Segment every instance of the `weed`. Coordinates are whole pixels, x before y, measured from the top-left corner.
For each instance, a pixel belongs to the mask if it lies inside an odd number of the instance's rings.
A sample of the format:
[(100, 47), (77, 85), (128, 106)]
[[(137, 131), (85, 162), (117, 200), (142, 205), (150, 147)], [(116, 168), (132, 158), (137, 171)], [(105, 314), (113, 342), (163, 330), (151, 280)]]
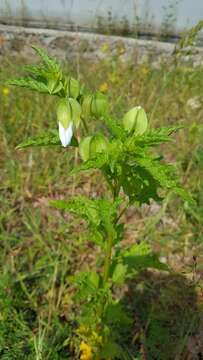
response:
[[(84, 240), (89, 239), (86, 226), (81, 220), (66, 213), (61, 216), (57, 210), (52, 210), (48, 205), (49, 199), (59, 198), (63, 199), (76, 194), (99, 197), (103, 194), (110, 194), (97, 172), (86, 173), (82, 176), (69, 176), (73, 164), (78, 165), (78, 152), (62, 150), (60, 146), (31, 148), (26, 151), (14, 149), (19, 143), (19, 139), (36, 138), (42, 133), (51, 133), (58, 136), (55, 130), (55, 98), (28, 92), (24, 93), (9, 88), (10, 94), (1, 96), (1, 152), (0, 159), (2, 167), (1, 178), (1, 204), (0, 235), (2, 251), (0, 256), (2, 289), (1, 296), (1, 314), (9, 320), (1, 322), (1, 356), (8, 358), (23, 358), (63, 359), (78, 357), (74, 349), (79, 349), (80, 340), (78, 322), (74, 314), (78, 308), (73, 300), (74, 292), (71, 276), (82, 268), (86, 271), (95, 266), (96, 258), (100, 269), (102, 265), (98, 246)], [(100, 64), (88, 62), (81, 58), (80, 63), (80, 79), (92, 89), (99, 88), (101, 84), (107, 84), (111, 110), (116, 119), (135, 103), (140, 104), (148, 111), (151, 125), (160, 126), (184, 125), (185, 129), (175, 134), (176, 143), (168, 142), (161, 149), (168, 161), (173, 162), (176, 156), (178, 169), (185, 187), (192, 192), (197, 201), (198, 207), (180, 202), (174, 195), (170, 193), (170, 203), (167, 199), (156, 207), (152, 201), (150, 207), (143, 206), (135, 210), (131, 207), (121, 216), (120, 221), (127, 221), (122, 244), (125, 248), (142, 240), (151, 244), (158, 255), (170, 264), (172, 268), (193, 276), (197, 285), (201, 285), (198, 280), (201, 273), (202, 225), (201, 219), (202, 193), (201, 141), (202, 131), (201, 90), (203, 82), (201, 67), (192, 68), (189, 64), (170, 69), (164, 62), (159, 69), (153, 69), (148, 61), (140, 65), (130, 62), (124, 63), (118, 54), (105, 58)], [(155, 275), (154, 282), (149, 275), (143, 281), (137, 276), (138, 287), (134, 296), (131, 285), (128, 296), (123, 295), (122, 287), (117, 286), (116, 293), (132, 315), (136, 309), (135, 321), (123, 335), (122, 345), (126, 356), (132, 360), (139, 351), (143, 354), (147, 351), (149, 356), (166, 360), (165, 348), (163, 344), (167, 344), (168, 358), (172, 359), (186, 348), (188, 339), (193, 331), (193, 326), (186, 314), (194, 307), (194, 315), (198, 311), (195, 307), (195, 296), (190, 298), (187, 285), (182, 291), (186, 311), (182, 315), (183, 301), (177, 293), (183, 280), (177, 281), (177, 291), (174, 284), (165, 294), (164, 285), (171, 284), (170, 275), (165, 277), (160, 282)], [(15, 77), (19, 66), (8, 60), (3, 58), (1, 78)], [(90, 133), (96, 126), (97, 131), (105, 129), (103, 123), (88, 123)], [(160, 292), (167, 301), (160, 306), (160, 299), (154, 295)], [(72, 62), (68, 66), (67, 73), (76, 73)], [(191, 259), (196, 255), (196, 267)], [(135, 305), (131, 301), (133, 296), (137, 301)], [(180, 313), (182, 321), (176, 322)], [(173, 304), (168, 305), (171, 298), (174, 300)], [(80, 128), (81, 137), (85, 130)], [(145, 283), (144, 293), (141, 286)], [(199, 321), (195, 320), (194, 329)], [(161, 332), (162, 342), (158, 339)], [(192, 103), (201, 104), (194, 107)]]

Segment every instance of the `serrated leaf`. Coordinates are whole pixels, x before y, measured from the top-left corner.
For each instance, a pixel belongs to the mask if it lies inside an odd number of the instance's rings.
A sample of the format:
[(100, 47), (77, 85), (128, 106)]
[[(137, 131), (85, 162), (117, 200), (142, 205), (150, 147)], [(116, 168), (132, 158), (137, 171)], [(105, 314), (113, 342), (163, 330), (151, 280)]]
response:
[(73, 277), (73, 282), (77, 285), (78, 289), (78, 291), (76, 295), (76, 299), (80, 300), (85, 299), (87, 302), (87, 298), (93, 297), (97, 296), (100, 279), (99, 275), (95, 272), (93, 271), (89, 271), (87, 272), (81, 272)]
[(149, 172), (144, 168), (140, 166), (136, 165), (123, 164), (123, 172), (125, 175), (121, 184), (126, 195), (128, 196), (130, 203), (138, 202), (140, 205), (145, 203), (148, 204), (150, 203), (150, 199), (154, 199), (156, 201), (160, 201), (161, 199), (158, 194), (158, 190), (159, 184)]
[(119, 139), (124, 140), (126, 136), (126, 133), (123, 127), (114, 119), (108, 116), (107, 116), (103, 119), (106, 125), (111, 132), (113, 136)]
[(21, 78), (15, 79), (11, 79), (7, 81), (7, 84), (10, 85), (22, 87), (24, 87), (31, 90), (37, 91), (43, 93), (50, 93), (50, 92), (47, 86), (44, 82), (37, 80), (31, 77), (23, 77)]
[(104, 344), (101, 350), (100, 354), (101, 358), (106, 359), (115, 359), (124, 360), (124, 353), (121, 346), (112, 340)]
[(113, 203), (110, 201), (106, 199), (98, 199), (97, 202), (98, 206), (98, 210), (101, 220), (102, 226), (104, 227), (105, 231), (107, 234), (111, 234), (111, 236), (113, 240), (115, 239), (117, 235), (115, 227), (115, 220), (117, 212), (117, 210), (121, 202), (121, 198), (117, 198)]
[(128, 266), (121, 263), (118, 263), (115, 267), (113, 272), (112, 279), (113, 283), (120, 284), (124, 283), (127, 271)]
[(100, 278), (96, 271), (92, 271), (88, 273), (88, 279), (91, 284), (96, 288), (100, 287), (99, 286)]
[(137, 157), (136, 159), (136, 163), (138, 164), (149, 172), (155, 180), (159, 183), (161, 187), (171, 189), (176, 187), (177, 185), (177, 176), (175, 176), (175, 170), (173, 166), (160, 163), (156, 158), (152, 158), (148, 156), (144, 157)]
[(172, 127), (165, 127), (157, 129), (152, 129), (148, 131), (141, 136), (136, 136), (132, 135), (132, 137), (128, 140), (128, 144), (131, 145), (131, 148), (134, 149), (134, 146), (147, 147), (151, 146), (155, 146), (161, 143), (165, 142), (174, 141), (170, 137), (172, 134), (183, 128), (182, 126), (174, 126)]
[(163, 263), (161, 263), (156, 254), (153, 253), (151, 248), (148, 244), (144, 243), (143, 243), (132, 246), (128, 251), (128, 249), (121, 252), (121, 256), (124, 266), (125, 264), (128, 268), (128, 272), (127, 270), (128, 277), (133, 271), (140, 271), (149, 268), (154, 268), (160, 270), (168, 271), (169, 270), (167, 265)]
[(108, 154), (104, 153), (97, 153), (96, 157), (93, 158), (77, 166), (72, 170), (71, 174), (73, 174), (77, 173), (81, 171), (84, 171), (92, 169), (101, 169), (108, 161)]
[(98, 228), (95, 226), (90, 225), (89, 227), (90, 229), (88, 235), (88, 240), (89, 240), (95, 244), (101, 247), (103, 247), (104, 243), (104, 239), (101, 233), (102, 232), (99, 232)]
[(47, 69), (48, 70), (55, 73), (60, 73), (61, 71), (61, 67), (57, 60), (54, 58), (49, 56), (46, 50), (42, 48), (38, 47), (34, 45), (32, 47), (41, 58), (42, 61), (44, 65)]
[(185, 201), (189, 203), (190, 205), (195, 206), (196, 204), (195, 200), (191, 197), (191, 196), (184, 188), (180, 187), (176, 186), (178, 187), (176, 187), (172, 190), (178, 195)]
[(50, 201), (50, 205), (60, 210), (65, 210), (80, 216), (84, 218), (84, 219), (97, 226), (100, 224), (101, 220), (98, 211), (98, 206), (96, 200), (92, 200), (84, 197), (78, 197), (68, 201), (62, 200), (54, 200)]
[[(53, 131), (54, 132), (49, 132), (38, 136), (32, 137), (30, 137), (23, 142), (19, 144), (16, 148), (16, 149), (20, 149), (29, 147), (34, 146), (48, 146), (61, 145), (60, 138), (59, 140), (58, 131), (57, 133)], [(77, 147), (78, 145), (77, 139), (74, 137), (73, 137), (69, 146)]]

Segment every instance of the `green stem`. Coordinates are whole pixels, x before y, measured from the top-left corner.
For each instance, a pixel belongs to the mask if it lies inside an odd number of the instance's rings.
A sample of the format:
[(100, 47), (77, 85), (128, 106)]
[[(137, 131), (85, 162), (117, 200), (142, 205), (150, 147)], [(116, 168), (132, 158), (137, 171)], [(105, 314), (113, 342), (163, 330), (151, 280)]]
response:
[(88, 133), (88, 127), (86, 122), (84, 118), (82, 116), (81, 118), (85, 131), (87, 135)]
[[(108, 234), (106, 247), (105, 256), (104, 268), (103, 277), (103, 285), (105, 285), (109, 279), (112, 254), (113, 242), (113, 237), (111, 233), (109, 232)], [(119, 193), (120, 189), (120, 187), (118, 187), (118, 184), (115, 184), (112, 188), (113, 202), (114, 202)]]
[(107, 240), (106, 252), (105, 257), (104, 267), (103, 280), (103, 282), (104, 286), (107, 282), (109, 278), (110, 267), (111, 263), (112, 250), (113, 242), (112, 236), (110, 233)]

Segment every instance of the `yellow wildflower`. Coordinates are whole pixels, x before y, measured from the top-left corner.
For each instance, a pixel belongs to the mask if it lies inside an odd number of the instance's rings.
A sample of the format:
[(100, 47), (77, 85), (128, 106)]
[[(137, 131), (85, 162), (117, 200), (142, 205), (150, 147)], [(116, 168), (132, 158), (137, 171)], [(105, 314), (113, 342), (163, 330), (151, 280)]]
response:
[(92, 333), (92, 340), (93, 340), (98, 344), (102, 344), (102, 336), (99, 336), (94, 330)]
[(92, 360), (93, 358), (92, 350), (91, 346), (90, 346), (83, 341), (82, 341), (80, 345), (80, 352), (81, 350), (80, 360)]
[(101, 84), (99, 88), (100, 91), (104, 93), (108, 91), (108, 84), (105, 82)]
[(2, 90), (2, 94), (5, 96), (8, 96), (10, 93), (10, 89), (6, 87), (5, 86)]
[(145, 77), (146, 76), (150, 73), (150, 70), (148, 66), (146, 65), (147, 66), (143, 66), (142, 69), (142, 73)]
[(82, 325), (75, 331), (79, 334), (87, 334), (89, 332), (89, 328), (83, 325)]
[(100, 47), (102, 48), (100, 48), (103, 53), (107, 53), (109, 50), (110, 49), (109, 44), (105, 43)]

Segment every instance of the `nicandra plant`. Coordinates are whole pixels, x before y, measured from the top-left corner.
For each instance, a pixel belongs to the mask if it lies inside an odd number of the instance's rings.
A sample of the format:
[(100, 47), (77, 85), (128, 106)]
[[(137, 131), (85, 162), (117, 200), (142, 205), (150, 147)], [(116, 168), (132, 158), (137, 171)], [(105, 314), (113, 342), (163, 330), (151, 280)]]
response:
[[(48, 55), (44, 49), (32, 46), (41, 59), (41, 65), (26, 65), (28, 76), (13, 80), (9, 80), (8, 84), (22, 87), (42, 93), (54, 96), (56, 100), (56, 117), (58, 124), (58, 131), (54, 129), (34, 138), (28, 138), (17, 147), (18, 149), (33, 146), (50, 146), (67, 147), (67, 151), (71, 151), (73, 147), (77, 147), (80, 155), (81, 162), (73, 167), (72, 174), (84, 171), (96, 170), (100, 172), (109, 189), (99, 198), (88, 198), (84, 196), (79, 196), (65, 200), (55, 200), (50, 202), (52, 207), (72, 213), (86, 220), (88, 229), (88, 240), (100, 249), (99, 256), (94, 269), (78, 272), (72, 276), (71, 280), (74, 284), (76, 291), (75, 299), (78, 303), (76, 318), (77, 327), (74, 331), (75, 337), (75, 357), (82, 360), (99, 359), (128, 359), (124, 344), (127, 331), (132, 325), (131, 317), (116, 296), (116, 287), (121, 287), (124, 283), (132, 278), (140, 271), (147, 268), (155, 268), (161, 270), (167, 270), (167, 266), (159, 261), (158, 257), (153, 254), (149, 245), (143, 242), (126, 247), (121, 244), (125, 227), (121, 217), (130, 206), (140, 206), (144, 204), (149, 204), (151, 200), (160, 202), (168, 191), (172, 191), (181, 197), (185, 202), (192, 202), (190, 195), (182, 188), (176, 175), (175, 168), (171, 165), (164, 163), (162, 156), (156, 154), (154, 148), (164, 142), (170, 141), (170, 135), (178, 130), (180, 126), (158, 128), (154, 129), (149, 127), (147, 116), (142, 106), (136, 106), (131, 109), (120, 119), (116, 119), (110, 114), (107, 97), (99, 92), (93, 93), (89, 91), (74, 78), (65, 76), (59, 63)], [(104, 124), (98, 127), (104, 131), (97, 131), (97, 122)]]

